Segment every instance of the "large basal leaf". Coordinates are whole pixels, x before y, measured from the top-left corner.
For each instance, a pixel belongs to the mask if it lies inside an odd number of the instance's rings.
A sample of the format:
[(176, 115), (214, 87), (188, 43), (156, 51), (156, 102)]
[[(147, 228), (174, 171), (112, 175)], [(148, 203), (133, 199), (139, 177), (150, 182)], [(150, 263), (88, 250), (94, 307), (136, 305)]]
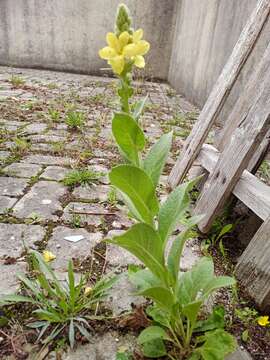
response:
[(113, 118), (112, 123), (112, 131), (115, 139), (118, 145), (122, 152), (129, 161), (133, 164), (139, 166), (139, 152), (143, 150), (145, 145), (145, 137), (143, 132), (137, 123), (130, 115), (123, 113), (116, 113)]
[(137, 340), (140, 345), (158, 339), (166, 340), (171, 341), (171, 339), (167, 333), (162, 327), (156, 326), (149, 326), (141, 332)]
[(159, 209), (159, 204), (156, 196), (154, 187), (152, 182), (148, 175), (141, 169), (137, 167), (129, 165), (121, 165), (112, 169), (109, 175), (110, 180), (112, 185), (113, 185), (119, 190), (123, 197), (123, 199), (131, 212), (139, 221), (145, 222), (152, 225), (154, 216), (156, 215)]
[(194, 180), (180, 185), (171, 192), (166, 200), (162, 205), (159, 212), (158, 217), (158, 230), (162, 241), (166, 242), (166, 241), (177, 225), (182, 217), (184, 216), (189, 206), (189, 198), (188, 193), (192, 188), (197, 181), (198, 180)]
[(202, 301), (195, 301), (183, 306), (182, 309), (183, 314), (187, 317), (190, 322), (192, 328), (194, 327), (197, 319), (200, 308), (202, 304)]
[(139, 294), (144, 296), (150, 298), (156, 302), (160, 308), (170, 313), (175, 303), (173, 295), (168, 289), (168, 288), (163, 287), (159, 286), (161, 287), (153, 287), (145, 290), (139, 293)]
[(146, 308), (146, 312), (148, 316), (150, 316), (153, 320), (155, 322), (161, 325), (166, 327), (170, 327), (170, 314), (159, 307), (155, 304), (156, 305), (151, 305)]
[(178, 300), (184, 305), (194, 301), (198, 299), (197, 295), (202, 296), (202, 292), (206, 285), (213, 279), (214, 275), (214, 267), (213, 260), (209, 257), (202, 257), (192, 268), (192, 269), (184, 273), (180, 276), (179, 285), (177, 296)]
[(167, 353), (165, 345), (162, 339), (155, 339), (142, 345), (143, 354), (148, 358), (159, 358), (165, 356)]
[(224, 360), (225, 356), (235, 351), (237, 345), (234, 337), (222, 329), (219, 329), (214, 331), (205, 333), (204, 337), (205, 341), (203, 345), (195, 350), (195, 354), (200, 354), (203, 360)]
[(143, 167), (146, 172), (152, 180), (155, 187), (157, 186), (159, 179), (165, 164), (171, 147), (172, 141), (172, 137), (173, 133), (171, 132), (161, 136), (161, 137), (157, 143), (153, 145), (153, 146), (148, 153), (143, 163)]
[(216, 306), (213, 310), (209, 317), (205, 320), (198, 321), (196, 324), (195, 330), (193, 331), (199, 332), (203, 332), (212, 330), (217, 329), (223, 329), (225, 325), (225, 319), (224, 321), (225, 311), (223, 306)]
[(122, 235), (113, 237), (112, 239), (108, 240), (108, 242), (115, 244), (127, 250), (134, 255), (162, 281), (165, 281), (166, 275), (166, 270), (164, 266), (164, 261), (162, 251), (162, 244), (157, 232), (150, 226), (144, 223), (140, 223), (133, 226), (127, 231)]
[(235, 280), (233, 278), (226, 276), (222, 276), (216, 277), (214, 274), (214, 267), (213, 260), (209, 257), (202, 257), (198, 262), (190, 271), (188, 271), (181, 275), (179, 282), (179, 287), (177, 292), (177, 296), (179, 300), (183, 304), (187, 304), (196, 300), (206, 300), (210, 293), (222, 287), (226, 287), (231, 286), (235, 284)]
[(143, 291), (151, 287), (160, 286), (161, 284), (160, 280), (149, 270), (147, 269), (143, 269), (133, 270), (132, 267), (129, 267), (128, 272), (129, 279), (132, 284), (136, 287), (138, 291)]

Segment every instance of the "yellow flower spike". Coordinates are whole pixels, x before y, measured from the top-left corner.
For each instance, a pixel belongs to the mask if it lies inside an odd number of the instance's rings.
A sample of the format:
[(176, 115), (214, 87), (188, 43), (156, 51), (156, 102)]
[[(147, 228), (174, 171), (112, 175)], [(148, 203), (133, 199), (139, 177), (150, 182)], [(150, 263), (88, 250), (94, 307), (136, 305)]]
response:
[(43, 258), (45, 262), (49, 262), (54, 260), (56, 257), (52, 252), (45, 250), (43, 252)]
[(260, 326), (266, 326), (270, 324), (269, 317), (270, 316), (263, 316), (259, 317), (257, 321)]
[(133, 42), (136, 43), (140, 41), (142, 39), (143, 35), (143, 30), (141, 29), (136, 30), (133, 34), (132, 39), (133, 37)]
[(86, 296), (88, 296), (92, 291), (92, 287), (91, 287), (87, 286), (89, 287), (85, 287), (84, 294)]
[(99, 51), (99, 55), (102, 59), (109, 60), (113, 58), (118, 55), (114, 49), (110, 47), (105, 47)]
[(108, 34), (107, 32), (106, 38), (107, 44), (108, 44), (110, 48), (114, 49), (116, 54), (119, 54), (121, 50), (121, 46), (119, 40), (115, 34), (111, 32), (109, 32)]

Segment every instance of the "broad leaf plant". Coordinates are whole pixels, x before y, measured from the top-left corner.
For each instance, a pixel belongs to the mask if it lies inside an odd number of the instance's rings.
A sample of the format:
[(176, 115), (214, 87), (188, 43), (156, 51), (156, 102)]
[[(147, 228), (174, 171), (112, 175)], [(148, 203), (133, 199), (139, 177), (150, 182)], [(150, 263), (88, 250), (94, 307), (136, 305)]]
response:
[[(147, 98), (132, 104), (131, 99), (133, 93), (132, 84), (132, 72), (134, 65), (142, 69), (145, 65), (144, 56), (151, 47), (143, 38), (143, 29), (134, 31), (131, 27), (131, 18), (127, 7), (121, 3), (118, 8), (116, 19), (115, 31), (107, 34), (107, 46), (99, 51), (100, 58), (107, 60), (114, 73), (119, 79), (118, 95), (120, 99), (121, 111), (114, 114), (112, 121), (112, 133), (125, 162), (112, 169), (109, 175), (111, 184), (116, 188), (136, 222), (132, 227), (123, 234), (106, 241), (124, 248), (140, 260), (144, 267), (129, 266), (129, 278), (137, 288), (137, 294), (152, 300), (152, 305), (147, 308), (147, 314), (153, 320), (152, 325), (142, 331), (138, 339), (144, 355), (150, 358), (158, 358), (166, 355), (172, 359), (207, 360), (221, 360), (236, 348), (236, 343), (233, 337), (224, 330), (224, 312), (221, 308), (214, 309), (207, 319), (201, 320), (202, 309), (211, 294), (220, 288), (234, 285), (234, 279), (227, 276), (215, 276), (213, 260), (209, 257), (202, 257), (190, 271), (181, 272), (180, 267), (181, 257), (185, 243), (194, 233), (193, 228), (201, 217), (189, 217), (189, 191), (193, 188), (196, 181), (185, 182), (174, 189), (168, 196), (165, 202), (160, 203), (157, 196), (157, 187), (172, 144), (172, 132), (165, 134), (147, 151), (145, 134), (140, 124), (140, 120)], [(184, 230), (175, 236), (174, 233), (181, 223)]]

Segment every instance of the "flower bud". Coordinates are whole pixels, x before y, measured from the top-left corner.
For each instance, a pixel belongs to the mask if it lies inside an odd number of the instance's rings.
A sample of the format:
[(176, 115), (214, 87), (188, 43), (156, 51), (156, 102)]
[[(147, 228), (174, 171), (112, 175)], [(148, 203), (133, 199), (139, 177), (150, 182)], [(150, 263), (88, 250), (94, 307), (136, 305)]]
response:
[(132, 29), (130, 27), (132, 20), (128, 7), (124, 4), (120, 4), (118, 7), (116, 18), (115, 27), (115, 32), (117, 36), (118, 36), (125, 31), (129, 32), (130, 34), (132, 33)]

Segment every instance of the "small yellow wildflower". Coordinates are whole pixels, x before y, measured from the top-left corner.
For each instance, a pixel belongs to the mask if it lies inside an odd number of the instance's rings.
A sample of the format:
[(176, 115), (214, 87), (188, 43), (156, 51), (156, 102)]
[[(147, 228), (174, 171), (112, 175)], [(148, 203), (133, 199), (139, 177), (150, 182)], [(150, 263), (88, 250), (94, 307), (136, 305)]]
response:
[(88, 286), (89, 287), (85, 287), (84, 294), (84, 295), (88, 296), (92, 291), (92, 288)]
[(270, 324), (269, 317), (270, 316), (263, 316), (259, 317), (257, 321), (260, 326), (266, 326)]
[(44, 251), (43, 252), (43, 258), (45, 262), (49, 262), (55, 259), (57, 257), (51, 252), (46, 250)]
[(99, 56), (103, 59), (107, 60), (109, 65), (110, 65), (115, 73), (119, 75), (123, 72), (126, 62), (133, 62), (135, 66), (141, 68), (145, 68), (145, 61), (143, 56), (148, 52), (150, 48), (150, 44), (146, 41), (142, 40), (143, 34), (143, 30), (139, 29), (131, 35), (126, 31), (122, 32), (118, 38), (114, 33), (110, 32), (107, 34), (106, 39), (108, 45), (99, 51)]

